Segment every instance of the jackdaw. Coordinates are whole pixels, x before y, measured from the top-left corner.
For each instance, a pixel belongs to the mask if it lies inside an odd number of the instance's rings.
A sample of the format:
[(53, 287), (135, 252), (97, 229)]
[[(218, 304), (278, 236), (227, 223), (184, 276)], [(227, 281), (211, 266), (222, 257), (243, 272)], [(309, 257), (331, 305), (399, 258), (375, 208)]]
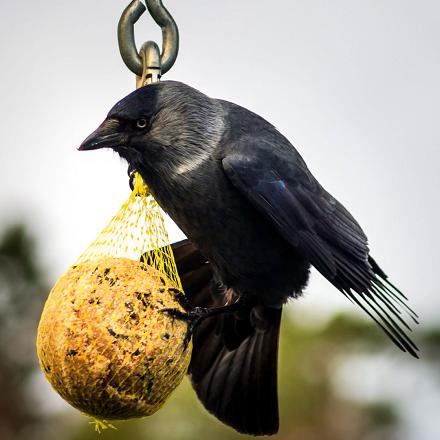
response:
[(278, 338), (282, 307), (290, 298), (299, 298), (309, 279), (309, 270), (312, 265), (340, 291), (374, 320), (398, 347), (416, 357), (418, 349), (405, 332), (410, 328), (404, 319), (403, 311), (416, 323), (418, 317), (407, 305), (405, 296), (394, 286), (370, 255), (366, 235), (351, 214), (318, 183), (295, 148), (278, 130), (261, 117), (244, 108), (226, 101), (211, 98), (184, 84), (172, 81), (164, 81), (138, 89), (116, 104), (100, 127), (83, 142), (79, 150), (111, 148), (127, 161), (131, 170), (137, 170), (158, 202), (187, 236), (189, 240), (174, 246), (177, 263), (189, 301), (195, 308), (186, 315), (193, 323), (193, 353), (189, 373), (198, 397), (211, 413), (240, 432), (255, 435), (269, 435), (278, 431), (277, 372)]

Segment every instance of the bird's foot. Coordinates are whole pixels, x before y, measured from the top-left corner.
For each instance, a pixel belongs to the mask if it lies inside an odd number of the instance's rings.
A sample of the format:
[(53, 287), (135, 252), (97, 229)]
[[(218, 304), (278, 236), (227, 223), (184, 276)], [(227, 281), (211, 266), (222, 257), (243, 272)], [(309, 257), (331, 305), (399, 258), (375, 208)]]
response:
[(134, 186), (135, 174), (137, 171), (135, 167), (131, 164), (130, 163), (127, 172), (129, 179), (129, 184), (130, 188), (133, 192), (134, 189)]
[(184, 340), (183, 341), (184, 349), (185, 351), (190, 341), (195, 328), (201, 322), (206, 318), (206, 309), (197, 307), (188, 312), (183, 312), (178, 309), (162, 309), (161, 312), (167, 314), (173, 318), (173, 319), (177, 319), (188, 323), (188, 325)]
[(232, 304), (224, 306), (210, 308), (196, 307), (187, 312), (183, 312), (178, 309), (173, 309), (169, 308), (160, 310), (161, 313), (166, 313), (173, 318), (188, 322), (188, 325), (185, 337), (183, 342), (185, 351), (195, 329), (203, 320), (221, 314), (238, 312), (243, 306), (243, 302), (239, 300)]

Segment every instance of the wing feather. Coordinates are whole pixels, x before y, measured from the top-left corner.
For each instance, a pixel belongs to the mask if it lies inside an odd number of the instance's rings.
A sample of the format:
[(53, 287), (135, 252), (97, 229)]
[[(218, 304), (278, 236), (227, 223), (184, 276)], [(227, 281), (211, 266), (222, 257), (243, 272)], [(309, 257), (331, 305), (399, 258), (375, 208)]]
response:
[[(247, 148), (245, 154), (234, 153), (226, 156), (222, 162), (226, 174), (234, 186), (262, 213), (271, 220), (285, 240), (305, 253), (314, 267), (348, 298), (366, 312), (384, 331), (398, 347), (416, 357), (418, 349), (405, 332), (412, 330), (402, 316), (403, 311), (417, 324), (417, 316), (406, 302), (407, 298), (388, 281), (385, 274), (370, 256), (367, 237), (357, 222), (345, 208), (319, 185), (302, 162), (267, 160), (263, 163), (259, 158), (259, 147), (253, 149)], [(266, 149), (265, 154), (270, 156), (270, 152)]]
[[(278, 431), (277, 367), (278, 339), (281, 316), (281, 309), (267, 309), (260, 306), (258, 319), (254, 319), (255, 308), (242, 316), (233, 315), (217, 316), (206, 319), (193, 332), (193, 349), (189, 372), (192, 385), (204, 406), (219, 419), (242, 433), (257, 435), (269, 435)], [(172, 245), (178, 270), (181, 277), (185, 293), (191, 306), (214, 307), (224, 305), (227, 296), (216, 285), (212, 268), (195, 245), (187, 240)]]

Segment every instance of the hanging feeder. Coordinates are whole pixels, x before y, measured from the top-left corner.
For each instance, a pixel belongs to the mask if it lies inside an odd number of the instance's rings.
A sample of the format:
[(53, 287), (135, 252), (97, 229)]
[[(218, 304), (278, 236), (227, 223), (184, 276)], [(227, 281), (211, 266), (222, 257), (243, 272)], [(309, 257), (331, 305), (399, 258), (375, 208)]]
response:
[[(174, 319), (162, 310), (166, 308), (184, 310), (185, 304), (180, 282), (165, 226), (163, 213), (138, 174), (130, 171), (134, 190), (118, 213), (90, 246), (57, 282), (47, 300), (38, 329), (37, 350), (42, 370), (55, 390), (74, 407), (100, 421), (148, 416), (158, 410), (185, 375), (191, 358), (191, 344), (186, 341), (187, 323)], [(135, 0), (124, 11), (119, 24), (119, 43), (123, 60), (136, 75), (138, 87), (157, 81), (174, 64), (178, 51), (178, 33), (176, 23), (159, 0), (143, 2)], [(157, 44), (151, 41), (144, 44), (138, 54), (134, 41), (134, 24), (147, 9), (163, 30), (163, 50), (160, 54)], [(101, 422), (96, 426), (107, 426)]]

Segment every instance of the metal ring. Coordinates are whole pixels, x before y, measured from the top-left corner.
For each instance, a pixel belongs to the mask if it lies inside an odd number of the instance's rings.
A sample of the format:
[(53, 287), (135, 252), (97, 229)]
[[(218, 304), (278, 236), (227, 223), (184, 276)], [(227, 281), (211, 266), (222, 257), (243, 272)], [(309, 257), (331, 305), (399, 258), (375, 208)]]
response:
[(174, 20), (168, 11), (164, 6), (161, 0), (133, 0), (124, 11), (119, 22), (118, 29), (118, 37), (120, 52), (123, 60), (129, 69), (138, 76), (141, 76), (143, 72), (143, 61), (136, 47), (134, 33), (134, 25), (146, 10), (146, 5), (154, 21), (162, 28), (163, 46), (161, 57), (161, 62), (162, 74), (168, 72), (174, 64), (178, 55), (179, 45), (179, 35), (177, 26)]
[(152, 83), (160, 81), (161, 75), (161, 69), (160, 52), (159, 48), (156, 43), (152, 41), (148, 41), (142, 45), (140, 52), (141, 57), (143, 62), (143, 69), (142, 76), (136, 76), (136, 89)]

